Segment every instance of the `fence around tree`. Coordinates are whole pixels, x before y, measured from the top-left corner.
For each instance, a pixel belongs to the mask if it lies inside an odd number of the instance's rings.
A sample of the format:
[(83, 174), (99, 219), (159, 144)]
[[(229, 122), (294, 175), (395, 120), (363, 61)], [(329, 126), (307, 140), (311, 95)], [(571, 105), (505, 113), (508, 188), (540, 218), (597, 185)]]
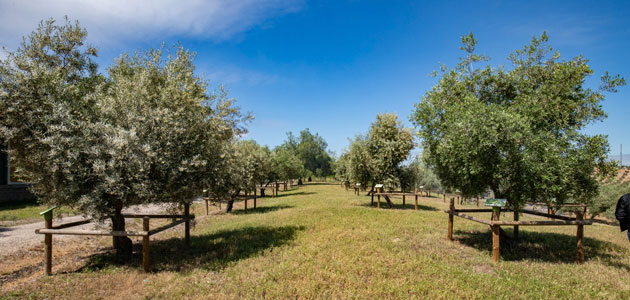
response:
[[(447, 236), (449, 240), (453, 241), (453, 230), (454, 216), (490, 226), (492, 233), (492, 246), (493, 260), (498, 263), (500, 256), (500, 226), (513, 226), (513, 234), (515, 239), (518, 239), (518, 234), (519, 226), (576, 226), (577, 230), (576, 234), (577, 240), (576, 247), (577, 245), (576, 259), (578, 263), (584, 263), (584, 245), (583, 241), (584, 233), (584, 225), (593, 225), (593, 220), (584, 220), (586, 209), (586, 204), (571, 204), (555, 205), (555, 208), (565, 208), (576, 209), (574, 212), (576, 217), (540, 212), (533, 209), (521, 209), (517, 211), (500, 206), (484, 209), (480, 208), (468, 209), (459, 209), (455, 208), (455, 198), (450, 198), (450, 209), (445, 211), (449, 215)], [(519, 213), (551, 218), (553, 220), (543, 220), (519, 221)], [(468, 215), (467, 213), (483, 213), (488, 212), (492, 213), (490, 221)], [(512, 221), (500, 220), (501, 212), (514, 212), (514, 217)]]
[[(70, 228), (93, 222), (88, 219), (53, 226), (53, 207), (41, 213), (44, 217), (45, 221), (45, 228), (34, 230), (38, 234), (44, 234), (45, 250), (45, 275), (52, 275), (52, 257), (53, 235), (78, 235), (101, 236), (123, 236), (127, 237), (134, 236), (140, 236), (143, 238), (142, 245), (142, 265), (145, 272), (150, 272), (150, 236), (161, 232), (181, 224), (185, 223), (185, 243), (186, 247), (190, 247), (190, 221), (194, 219), (195, 215), (190, 213), (190, 204), (184, 203), (184, 212), (182, 215), (170, 214), (137, 214), (127, 213), (123, 214), (123, 218), (141, 218), (143, 221), (143, 227), (142, 231), (121, 231), (99, 230), (86, 230), (68, 229)], [(154, 229), (150, 229), (150, 219), (172, 219), (172, 222)]]

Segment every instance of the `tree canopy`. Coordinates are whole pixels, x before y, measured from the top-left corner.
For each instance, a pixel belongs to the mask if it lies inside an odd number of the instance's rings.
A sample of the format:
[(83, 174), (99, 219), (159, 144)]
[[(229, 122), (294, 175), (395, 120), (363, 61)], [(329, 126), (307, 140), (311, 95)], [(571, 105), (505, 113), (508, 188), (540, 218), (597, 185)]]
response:
[(395, 114), (378, 114), (375, 122), (371, 124), (370, 129), (367, 135), (359, 135), (352, 140), (349, 149), (340, 158), (338, 170), (338, 176), (342, 176), (348, 181), (359, 183), (365, 186), (383, 183), (391, 187), (400, 186), (402, 173), (401, 164), (408, 157), (411, 150), (414, 146), (412, 129), (404, 127), (402, 123)]
[(308, 176), (314, 175), (319, 176), (327, 176), (332, 174), (332, 158), (326, 149), (328, 145), (324, 139), (316, 133), (312, 134), (308, 128), (301, 131), (299, 137), (295, 137), (290, 131), (287, 135), (287, 139), (284, 144), (280, 146), (285, 149), (296, 154), (303, 164)]
[(515, 207), (527, 201), (556, 201), (561, 203), (568, 200), (584, 202), (597, 193), (598, 182), (595, 173), (606, 174), (614, 165), (606, 161), (608, 147), (606, 135), (586, 135), (581, 131), (586, 125), (605, 118), (601, 105), (605, 92), (615, 92), (617, 86), (626, 84), (623, 78), (605, 73), (597, 90), (585, 87), (585, 80), (594, 73), (585, 58), (579, 56), (569, 60), (560, 60), (560, 54), (547, 45), (548, 37), (544, 32), (540, 37), (534, 37), (530, 44), (510, 55), (508, 59), (510, 66), (474, 68), (474, 64), (488, 60), (485, 56), (474, 53), (477, 41), (472, 34), (462, 37), (463, 49), (467, 54), (454, 69), (443, 68), (439, 82), (416, 104), (412, 120), (418, 128), (424, 150), (426, 163), (433, 168), (444, 185), (461, 190), (464, 195), (473, 196), (491, 190), (498, 197), (505, 198)]
[(194, 54), (176, 46), (172, 51), (165, 47), (141, 53), (121, 55), (108, 70), (108, 77), (98, 74), (94, 60), (96, 49), (83, 45), (87, 32), (76, 23), (56, 24), (53, 19), (43, 22), (22, 44), (19, 49), (0, 62), (0, 131), (3, 137), (11, 142), (11, 153), (17, 170), (23, 179), (33, 183), (33, 190), (42, 202), (53, 205), (67, 205), (99, 219), (111, 218), (113, 230), (124, 230), (124, 220), (121, 214), (122, 208), (135, 204), (162, 202), (177, 204), (191, 199), (203, 187), (205, 178), (210, 178), (225, 171), (219, 162), (225, 154), (226, 145), (234, 136), (244, 132), (242, 125), (250, 116), (243, 116), (221, 87), (216, 93), (207, 92), (208, 83), (196, 75), (193, 60)]

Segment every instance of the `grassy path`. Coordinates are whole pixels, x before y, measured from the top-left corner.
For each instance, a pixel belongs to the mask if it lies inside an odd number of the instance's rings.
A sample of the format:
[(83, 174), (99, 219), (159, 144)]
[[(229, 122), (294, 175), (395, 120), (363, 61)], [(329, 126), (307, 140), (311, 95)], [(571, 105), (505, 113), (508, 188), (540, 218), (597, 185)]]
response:
[[(378, 209), (370, 207), (368, 197), (355, 195), (335, 185), (313, 184), (280, 194), (277, 198), (265, 198), (258, 210), (198, 218), (192, 237), (192, 249), (182, 249), (181, 232), (167, 233), (151, 245), (154, 273), (146, 274), (139, 272), (140, 257), (136, 255), (131, 262), (121, 263), (109, 254), (95, 255), (79, 270), (46, 278), (42, 277), (2, 290), (4, 297), (64, 298), (189, 299), (360, 299), (462, 298), (481, 299), (595, 298), (610, 299), (629, 298), (630, 245), (617, 228), (603, 225), (592, 225), (585, 228), (586, 264), (575, 265), (575, 227), (547, 227), (521, 228), (521, 242), (503, 247), (501, 263), (493, 264), (491, 256), (491, 237), (487, 226), (455, 218), (455, 243), (445, 240), (447, 215), (441, 211), (447, 207), (438, 198), (422, 198), (421, 209), (415, 212), (410, 204), (404, 209)], [(197, 215), (203, 214), (201, 207), (195, 207)]]

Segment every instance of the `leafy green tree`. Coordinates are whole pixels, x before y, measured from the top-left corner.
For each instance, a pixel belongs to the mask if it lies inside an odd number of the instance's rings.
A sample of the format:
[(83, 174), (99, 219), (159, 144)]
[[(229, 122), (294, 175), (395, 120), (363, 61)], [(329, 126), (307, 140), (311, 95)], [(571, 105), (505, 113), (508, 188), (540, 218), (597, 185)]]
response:
[(368, 152), (371, 158), (370, 160), (371, 178), (374, 183), (383, 183), (391, 187), (399, 185), (399, 175), (401, 163), (408, 157), (410, 152), (414, 146), (412, 129), (404, 127), (396, 114), (378, 114), (375, 122), (371, 124), (367, 142)]
[[(0, 130), (5, 139), (11, 141), (11, 154), (22, 177), (33, 183), (33, 190), (42, 202), (52, 205), (66, 205), (100, 220), (111, 219), (113, 230), (125, 230), (125, 223), (120, 210), (131, 205), (151, 203), (169, 203), (177, 205), (190, 200), (203, 186), (203, 181), (225, 171), (219, 168), (226, 144), (234, 135), (243, 132), (241, 125), (249, 116), (243, 116), (221, 88), (217, 94), (208, 94), (206, 81), (194, 75), (193, 55), (180, 47), (170, 54), (163, 48), (133, 55), (122, 55), (108, 70), (108, 78), (97, 73), (97, 66), (92, 60), (97, 51), (84, 45), (86, 31), (77, 24), (56, 25), (52, 19), (44, 22), (23, 42), (21, 47), (0, 63)], [(119, 254), (131, 254), (131, 241), (124, 237), (114, 237), (114, 246)]]
[(298, 157), (302, 160), (305, 169), (308, 173), (309, 177), (313, 175), (322, 176), (327, 176), (332, 174), (331, 164), (332, 159), (326, 150), (327, 144), (323, 138), (316, 133), (312, 134), (308, 128), (300, 132), (300, 135), (298, 139), (293, 138), (292, 133), (289, 132), (287, 143), (288, 147), (294, 147)]
[(600, 188), (597, 196), (593, 198), (589, 203), (589, 211), (591, 214), (591, 218), (594, 218), (598, 216), (602, 215), (611, 220), (616, 220), (614, 213), (618, 199), (625, 194), (630, 192), (630, 182), (626, 182), (622, 183), (610, 183), (602, 184)]
[(348, 177), (352, 182), (361, 184), (362, 187), (372, 186), (374, 182), (372, 171), (372, 156), (369, 150), (369, 142), (367, 136), (358, 135), (351, 143), (348, 152)]
[(223, 154), (221, 159), (216, 166), (217, 169), (222, 171), (214, 176), (209, 178), (205, 182), (205, 186), (211, 191), (212, 195), (221, 199), (228, 199), (227, 212), (232, 210), (235, 198), (243, 191), (248, 192), (255, 190), (257, 185), (265, 184), (270, 178), (273, 166), (268, 149), (259, 145), (254, 141), (250, 140), (241, 140), (233, 139), (231, 142), (224, 145)]
[(345, 172), (343, 176), (350, 182), (360, 183), (363, 187), (372, 186), (378, 183), (383, 183), (391, 187), (397, 186), (408, 183), (407, 179), (410, 174), (403, 169), (401, 164), (408, 156), (411, 150), (414, 146), (412, 130), (403, 126), (396, 114), (378, 114), (375, 122), (371, 124), (370, 130), (366, 136), (360, 135), (356, 137), (352, 140), (348, 151), (342, 155), (346, 164), (344, 168), (339, 170)]
[(547, 45), (548, 37), (544, 34), (539, 37), (534, 37), (529, 45), (509, 56), (510, 68), (506, 67), (474, 69), (474, 63), (485, 61), (487, 57), (475, 54), (476, 40), (472, 34), (462, 37), (463, 48), (468, 54), (455, 69), (443, 68), (440, 80), (416, 105), (412, 120), (418, 128), (426, 156), (425, 160), (446, 187), (459, 189), (465, 196), (474, 196), (491, 189), (497, 197), (506, 198), (513, 207), (518, 207), (526, 201), (548, 201), (553, 198), (560, 203), (570, 200), (583, 202), (597, 194), (598, 182), (594, 175), (596, 170), (605, 175), (615, 166), (606, 162), (608, 147), (606, 136), (600, 135), (588, 136), (581, 131), (586, 125), (606, 117), (601, 105), (605, 92), (615, 92), (617, 86), (625, 84), (624, 78), (604, 74), (599, 90), (583, 87), (586, 78), (594, 73), (582, 56), (566, 61), (560, 59), (560, 54)]
[(278, 179), (282, 181), (286, 181), (299, 178), (303, 176), (304, 172), (304, 166), (302, 162), (295, 153), (283, 147), (276, 147), (272, 153), (272, 164)]

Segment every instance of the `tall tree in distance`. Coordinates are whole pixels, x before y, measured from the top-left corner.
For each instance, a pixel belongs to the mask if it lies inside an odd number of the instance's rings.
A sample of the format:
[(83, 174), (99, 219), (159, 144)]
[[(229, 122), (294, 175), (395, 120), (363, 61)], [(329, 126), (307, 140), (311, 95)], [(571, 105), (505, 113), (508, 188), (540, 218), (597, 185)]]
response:
[(623, 78), (606, 74), (602, 75), (600, 88), (596, 90), (584, 87), (584, 81), (594, 73), (584, 57), (579, 56), (569, 60), (560, 60), (560, 54), (547, 45), (548, 37), (544, 32), (540, 37), (534, 37), (530, 44), (509, 56), (510, 67), (494, 67), (473, 68), (473, 63), (485, 61), (487, 57), (475, 54), (476, 40), (472, 34), (462, 37), (463, 49), (468, 54), (455, 69), (443, 69), (440, 80), (417, 104), (412, 119), (418, 128), (424, 150), (426, 163), (431, 167), (446, 187), (459, 189), (465, 196), (474, 196), (491, 189), (497, 197), (507, 198), (509, 205), (517, 208), (527, 201), (549, 201), (553, 199), (560, 203), (570, 200), (584, 202), (597, 194), (598, 182), (595, 173), (606, 175), (615, 165), (606, 161), (609, 143), (604, 135), (586, 135), (582, 130), (588, 124), (603, 119), (605, 115), (601, 105), (605, 92), (615, 92), (617, 87), (626, 83)]
[(303, 164), (308, 177), (315, 175), (320, 177), (327, 176), (332, 174), (332, 158), (326, 149), (328, 145), (323, 138), (316, 133), (312, 134), (308, 128), (302, 131), (297, 139), (291, 132), (287, 133), (287, 140), (280, 147), (284, 148), (290, 151), (294, 151)]

